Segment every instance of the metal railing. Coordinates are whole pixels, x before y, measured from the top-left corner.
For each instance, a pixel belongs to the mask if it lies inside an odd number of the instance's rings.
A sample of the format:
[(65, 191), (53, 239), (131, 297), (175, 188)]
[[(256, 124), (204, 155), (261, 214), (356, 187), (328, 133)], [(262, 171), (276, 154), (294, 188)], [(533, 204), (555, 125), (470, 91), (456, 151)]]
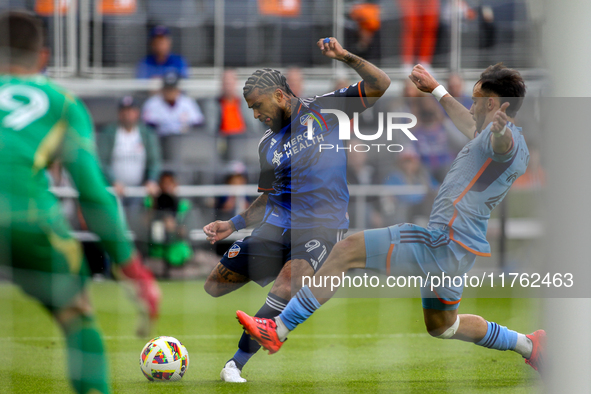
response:
[[(386, 185), (349, 185), (349, 192), (351, 197), (355, 198), (354, 210), (359, 221), (364, 217), (368, 208), (366, 202), (367, 198), (372, 197), (398, 196), (424, 194), (429, 190), (424, 186)], [(198, 185), (194, 186), (178, 186), (177, 195), (184, 198), (231, 196), (242, 197), (259, 195), (257, 185), (231, 186), (226, 185)], [(542, 235), (544, 230), (541, 221), (533, 216), (528, 218), (509, 218), (506, 222), (505, 234), (508, 239), (518, 240), (526, 240), (538, 238)], [(78, 191), (69, 187), (55, 187), (50, 189), (58, 198), (78, 198)], [(129, 187), (125, 189), (126, 193), (125, 197), (145, 197), (146, 193), (144, 187)], [(190, 237), (192, 241), (205, 241), (205, 236), (200, 228), (196, 229), (190, 229)], [(499, 234), (502, 223), (500, 219), (491, 219), (489, 223), (489, 232)], [(250, 230), (243, 230), (234, 234), (228, 240), (240, 239), (250, 234)], [(77, 232), (76, 234), (79, 238), (87, 240), (96, 240), (96, 237), (86, 232)], [(351, 223), (351, 229), (350, 234), (365, 229), (360, 223)], [(391, 225), (396, 223), (387, 223)]]
[[(308, 23), (312, 30), (334, 35), (343, 43), (355, 23), (346, 17), (352, 2), (347, 0), (301, 0), (303, 12), (298, 19), (264, 16), (259, 14), (256, 0), (246, 0), (234, 3), (228, 0), (211, 0), (175, 1), (173, 7), (189, 6), (196, 15), (188, 15), (182, 20), (171, 18), (182, 10), (171, 9), (170, 15), (160, 16), (152, 9), (157, 0), (137, 0), (137, 12), (127, 15), (106, 15), (100, 10), (100, 0), (69, 0), (65, 14), (59, 6), (64, 0), (54, 0), (53, 16), (47, 17), (53, 58), (48, 71), (51, 76), (61, 78), (79, 76), (103, 79), (133, 77), (134, 63), (148, 50), (147, 35), (149, 27), (156, 23), (168, 23), (179, 30), (184, 44), (176, 50), (201, 46), (201, 55), (195, 55), (190, 74), (193, 79), (218, 79), (224, 66), (241, 67), (237, 64), (230, 64), (227, 55), (233, 53), (232, 45), (236, 44), (228, 34), (234, 28), (248, 30), (249, 23), (256, 23), (256, 33), (247, 44), (247, 64), (241, 66), (251, 68), (260, 64), (276, 67), (292, 65), (271, 53), (286, 46), (284, 40), (289, 38), (290, 26), (297, 33), (298, 24)], [(437, 38), (446, 40), (438, 55), (438, 72), (469, 72), (480, 69), (471, 59), (491, 57), (520, 69), (535, 68), (539, 54), (535, 29), (540, 23), (527, 0), (500, 0), (490, 5), (499, 11), (495, 20), (497, 36), (494, 48), (480, 48), (476, 42), (482, 23), (482, 15), (468, 21), (462, 12), (468, 4), (476, 11), (490, 3), (482, 1), (441, 0), (440, 26), (445, 27)], [(382, 52), (376, 62), (393, 76), (403, 75), (398, 55), (402, 16), (401, 9), (395, 0), (378, 1), (382, 8), (383, 36), (379, 45)], [(313, 78), (316, 72), (325, 70), (332, 76), (346, 74), (347, 68), (339, 62), (320, 61), (313, 57), (312, 64), (304, 66), (306, 76)], [(238, 4), (248, 9), (248, 15), (235, 15), (228, 11)], [(257, 47), (265, 47), (272, 42), (273, 48), (258, 51), (255, 59), (248, 54)], [(123, 63), (107, 59), (105, 50), (115, 57), (126, 55)], [(198, 28), (197, 33), (185, 27)], [(276, 35), (281, 31), (282, 37)]]

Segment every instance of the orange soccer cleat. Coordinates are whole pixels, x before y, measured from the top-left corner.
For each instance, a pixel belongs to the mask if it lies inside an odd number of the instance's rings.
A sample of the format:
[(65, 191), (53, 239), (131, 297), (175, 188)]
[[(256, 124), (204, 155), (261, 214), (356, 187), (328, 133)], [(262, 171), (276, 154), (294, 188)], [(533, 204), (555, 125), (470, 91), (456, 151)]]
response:
[(269, 351), (269, 355), (275, 353), (282, 347), (283, 343), (279, 338), (276, 330), (277, 326), (274, 319), (268, 319), (264, 318), (252, 317), (241, 311), (237, 311), (236, 314), (240, 323), (244, 328), (245, 331), (265, 349)]
[(541, 374), (543, 370), (544, 364), (544, 357), (546, 341), (546, 334), (544, 330), (538, 330), (531, 334), (525, 336), (532, 341), (533, 347), (532, 353), (530, 357), (525, 359), (525, 363), (529, 365)]

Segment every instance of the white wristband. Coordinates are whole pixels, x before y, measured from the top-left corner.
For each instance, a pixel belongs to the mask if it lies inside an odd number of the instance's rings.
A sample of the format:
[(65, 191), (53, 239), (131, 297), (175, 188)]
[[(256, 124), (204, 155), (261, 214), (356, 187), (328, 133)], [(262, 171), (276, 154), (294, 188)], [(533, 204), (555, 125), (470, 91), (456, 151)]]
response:
[(449, 93), (448, 92), (443, 85), (439, 85), (430, 93), (439, 101), (440, 101), (442, 97)]
[(506, 124), (503, 129), (499, 132), (493, 132), (492, 134), (497, 138), (502, 137), (505, 133), (507, 128)]

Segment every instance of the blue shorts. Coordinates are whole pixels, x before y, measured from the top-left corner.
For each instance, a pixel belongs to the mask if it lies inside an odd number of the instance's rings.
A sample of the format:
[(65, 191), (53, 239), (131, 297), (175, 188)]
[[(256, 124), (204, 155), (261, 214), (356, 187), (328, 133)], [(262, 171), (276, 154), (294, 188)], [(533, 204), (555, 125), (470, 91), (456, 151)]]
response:
[(366, 268), (378, 270), (388, 275), (399, 276), (420, 276), (425, 280), (420, 290), (424, 309), (453, 310), (459, 307), (464, 285), (463, 279), (452, 282), (445, 280), (432, 290), (430, 277), (437, 276), (441, 279), (443, 274), (449, 277), (461, 276), (470, 270), (474, 264), (476, 256), (450, 239), (447, 226), (425, 228), (412, 224), (405, 223), (386, 228), (364, 231), (366, 250)]
[(307, 261), (312, 267), (316, 273), (328, 256), (334, 246), (342, 237), (344, 230), (330, 229), (322, 227), (307, 229), (284, 229), (264, 222), (259, 227), (255, 228), (250, 236), (234, 242), (219, 262), (230, 270), (247, 277), (263, 287), (274, 280), (287, 262), (293, 259), (302, 259)]

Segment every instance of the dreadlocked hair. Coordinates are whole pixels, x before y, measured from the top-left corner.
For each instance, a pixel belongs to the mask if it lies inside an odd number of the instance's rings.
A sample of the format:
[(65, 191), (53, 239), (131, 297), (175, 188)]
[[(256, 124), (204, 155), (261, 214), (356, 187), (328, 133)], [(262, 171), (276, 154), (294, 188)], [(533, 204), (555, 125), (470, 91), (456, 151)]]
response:
[(258, 89), (265, 93), (278, 88), (286, 93), (295, 97), (295, 95), (288, 85), (286, 78), (280, 71), (269, 68), (264, 68), (256, 71), (248, 78), (243, 89), (243, 95), (246, 97), (256, 89)]

